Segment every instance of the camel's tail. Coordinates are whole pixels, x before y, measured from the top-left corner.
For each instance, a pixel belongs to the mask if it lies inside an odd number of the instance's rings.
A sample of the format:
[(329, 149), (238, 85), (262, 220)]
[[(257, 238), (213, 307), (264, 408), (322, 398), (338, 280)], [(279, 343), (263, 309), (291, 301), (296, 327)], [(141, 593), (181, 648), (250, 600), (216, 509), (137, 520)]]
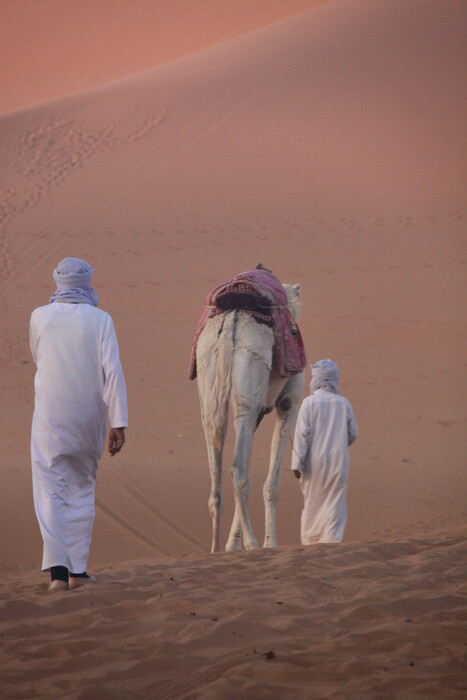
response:
[(231, 389), (232, 367), (236, 318), (236, 311), (215, 316), (206, 326), (198, 342), (197, 354), (198, 376), (198, 384), (204, 429), (209, 433), (214, 444), (217, 448), (221, 448), (226, 431), (228, 412), (228, 406)]

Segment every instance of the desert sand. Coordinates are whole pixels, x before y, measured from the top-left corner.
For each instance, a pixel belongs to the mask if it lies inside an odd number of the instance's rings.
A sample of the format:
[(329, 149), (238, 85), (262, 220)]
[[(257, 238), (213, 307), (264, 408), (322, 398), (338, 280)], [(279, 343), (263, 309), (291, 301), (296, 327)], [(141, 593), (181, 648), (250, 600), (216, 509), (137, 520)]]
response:
[[(455, 698), (464, 696), (466, 443), (465, 166), (465, 4), (460, 0), (333, 0), (308, 9), (290, 3), (282, 16), (252, 13), (248, 25), (229, 23), (229, 12), (182, 55), (186, 26), (158, 56), (142, 49), (140, 65), (113, 63), (112, 81), (88, 89), (89, 67), (82, 61), (64, 89), (58, 68), (56, 86), (63, 96), (31, 95), (18, 75), (7, 94), (32, 106), (0, 116), (1, 185), (0, 216), (0, 381), (3, 442), (0, 477), (1, 671), (5, 697), (268, 698)], [(301, 329), (310, 362), (328, 356), (340, 365), (340, 392), (352, 402), (361, 433), (351, 452), (347, 527), (343, 544), (304, 548), (299, 543), (300, 490), (290, 471), (290, 448), (284, 459), (277, 517), (279, 548), (209, 556), (211, 522), (208, 510), (209, 479), (196, 386), (187, 376), (191, 342), (207, 291), (261, 261), (282, 281), (302, 285)], [(92, 588), (48, 595), (46, 574), (40, 572), (41, 541), (32, 506), (29, 448), (34, 369), (27, 342), (31, 309), (47, 302), (53, 290), (52, 270), (68, 254), (91, 262), (101, 305), (114, 318), (128, 388), (130, 420), (125, 449), (116, 459), (102, 459), (96, 492), (96, 516), (89, 569), (99, 580)], [(262, 493), (274, 418), (268, 416), (257, 431), (251, 466), (250, 514), (258, 541), (264, 535)], [(233, 428), (225, 446), (223, 545), (234, 509), (229, 473)], [(112, 47), (110, 35), (103, 33), (102, 46)], [(200, 0), (198, 19), (210, 7)]]
[(2, 679), (9, 698), (194, 698), (294, 699), (325, 698), (462, 698), (465, 694), (465, 594), (465, 530), (433, 538), (400, 540), (396, 542), (319, 545), (314, 548), (291, 547), (230, 554), (156, 558), (95, 567), (100, 582), (71, 592), (44, 595), (40, 573), (22, 574), (4, 580), (0, 590), (2, 610)]
[(19, 109), (84, 90), (188, 54), (326, 3), (331, 0), (97, 0), (36, 0), (2, 0), (0, 4), (0, 64), (3, 68), (0, 75), (0, 114)]

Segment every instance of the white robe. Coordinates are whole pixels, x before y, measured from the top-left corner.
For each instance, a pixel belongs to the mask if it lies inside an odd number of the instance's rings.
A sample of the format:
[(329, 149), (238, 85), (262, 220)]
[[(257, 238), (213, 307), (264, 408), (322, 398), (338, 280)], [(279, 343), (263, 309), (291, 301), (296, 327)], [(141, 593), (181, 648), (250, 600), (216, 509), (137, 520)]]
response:
[(349, 459), (348, 447), (357, 438), (358, 430), (353, 411), (349, 401), (338, 394), (320, 389), (303, 400), (297, 419), (292, 454), (292, 469), (302, 472), (300, 483), (304, 499), (304, 506), (301, 517), (301, 543), (306, 545), (322, 542), (340, 542), (343, 536), (347, 517), (346, 495), (347, 491)]
[(30, 325), (30, 341), (33, 358), (37, 368), (35, 379), (35, 406), (32, 425), (31, 449), (34, 505), (44, 544), (42, 568), (47, 570), (52, 566), (66, 566), (72, 573), (86, 572), (94, 515), (94, 492), (98, 463), (103, 451), (107, 429), (107, 409), (111, 427), (128, 427), (125, 380), (119, 358), (119, 350), (113, 323), (109, 314), (89, 304), (52, 303), (33, 310)]

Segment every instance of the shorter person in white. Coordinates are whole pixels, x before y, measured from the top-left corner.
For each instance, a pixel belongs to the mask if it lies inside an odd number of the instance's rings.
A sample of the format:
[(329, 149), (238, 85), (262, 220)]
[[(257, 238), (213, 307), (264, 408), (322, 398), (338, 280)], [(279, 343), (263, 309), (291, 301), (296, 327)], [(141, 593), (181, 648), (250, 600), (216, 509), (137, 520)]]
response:
[(32, 313), (30, 324), (30, 343), (33, 358), (37, 368), (35, 379), (35, 402), (31, 439), (31, 450), (34, 505), (43, 541), (42, 569), (51, 571), (50, 590), (64, 590), (81, 586), (94, 580), (86, 571), (95, 512), (94, 495), (98, 463), (104, 448), (107, 429), (107, 411), (110, 424), (108, 447), (111, 457), (120, 451), (125, 441), (125, 429), (128, 425), (126, 389), (113, 322), (109, 314), (96, 308), (98, 300), (96, 291), (91, 286), (93, 269), (86, 262), (73, 258), (64, 258), (53, 273), (57, 288), (48, 305), (37, 308)]
[(327, 358), (311, 365), (312, 375), (310, 386), (310, 394), (302, 403), (296, 423), (292, 457), (292, 470), (300, 482), (304, 500), (304, 506), (301, 517), (301, 541), (303, 545), (320, 543), (340, 542), (343, 537), (347, 516), (346, 496), (347, 492), (349, 460), (348, 446), (354, 442), (358, 433), (358, 429), (352, 408), (348, 400), (338, 394), (339, 371), (336, 364)]

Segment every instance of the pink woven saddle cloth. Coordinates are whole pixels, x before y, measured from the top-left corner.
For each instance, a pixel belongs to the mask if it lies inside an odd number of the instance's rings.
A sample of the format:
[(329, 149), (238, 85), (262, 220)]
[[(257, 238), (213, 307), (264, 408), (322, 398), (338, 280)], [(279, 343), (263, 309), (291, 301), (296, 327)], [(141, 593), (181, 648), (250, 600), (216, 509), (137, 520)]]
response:
[(263, 269), (255, 269), (238, 275), (227, 282), (214, 288), (206, 298), (204, 310), (199, 320), (192, 345), (189, 370), (189, 379), (195, 379), (197, 375), (196, 358), (196, 347), (199, 336), (208, 318), (232, 308), (250, 314), (260, 323), (265, 323), (273, 328), (275, 336), (274, 361), (281, 377), (287, 377), (302, 371), (306, 365), (306, 356), (301, 333), (288, 308), (287, 295), (282, 285), (272, 273)]

